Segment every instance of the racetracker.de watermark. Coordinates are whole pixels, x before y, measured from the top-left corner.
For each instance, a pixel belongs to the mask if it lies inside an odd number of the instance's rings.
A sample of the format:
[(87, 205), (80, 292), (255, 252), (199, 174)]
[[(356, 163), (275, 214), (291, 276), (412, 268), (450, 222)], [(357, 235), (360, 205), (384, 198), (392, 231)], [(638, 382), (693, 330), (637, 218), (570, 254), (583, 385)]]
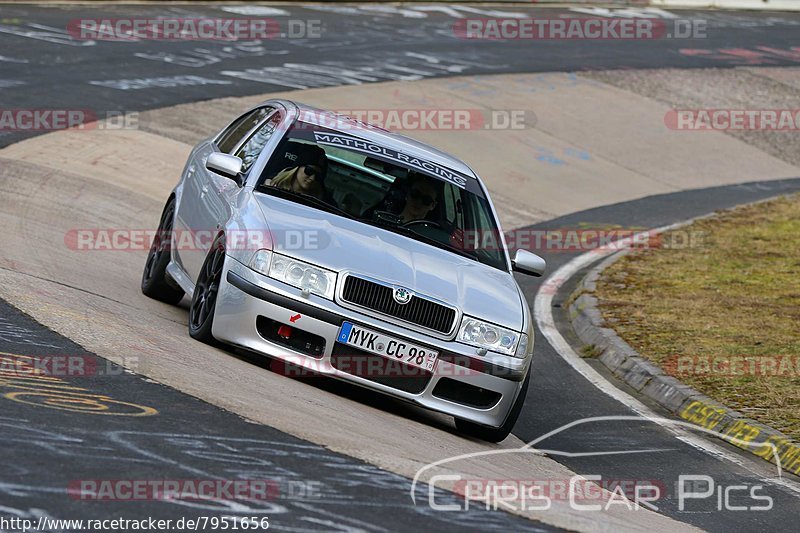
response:
[[(274, 373), (297, 379), (314, 377), (320, 374), (333, 373), (337, 371), (368, 379), (393, 380), (402, 380), (413, 378), (429, 379), (432, 372), (421, 367), (408, 364), (409, 357), (401, 358), (378, 357), (361, 353), (336, 353), (335, 363), (287, 353), (271, 361), (270, 370)], [(511, 378), (515, 375), (514, 371), (500, 366), (494, 366), (470, 355), (449, 354), (439, 354), (438, 361), (448, 364), (437, 364), (435, 374), (439, 377), (450, 377), (454, 378), (476, 376), (490, 372), (494, 376)], [(284, 325), (286, 337), (292, 335), (292, 326)]]
[(726, 377), (743, 377), (741, 376), (784, 378), (800, 378), (800, 355), (764, 355), (760, 356), (744, 355), (674, 355), (662, 361), (661, 366), (669, 373), (680, 377), (691, 376)]
[(0, 353), (0, 379), (43, 377), (76, 377), (99, 376), (114, 376), (124, 374), (124, 368), (135, 369), (138, 365), (140, 359), (136, 356), (126, 356), (123, 361), (114, 362), (91, 355), (59, 354), (34, 356), (4, 353)]
[[(587, 228), (581, 229), (567, 228), (565, 229), (521, 229), (508, 232), (504, 234), (506, 245), (511, 249), (523, 249), (535, 252), (575, 252), (588, 251), (605, 247), (620, 249), (675, 249), (698, 248), (705, 246), (706, 232), (683, 230), (675, 230), (657, 234), (635, 229), (595, 229)], [(450, 244), (456, 248), (467, 250), (500, 250), (503, 244), (495, 231), (464, 231), (451, 234)]]
[(173, 500), (226, 501), (270, 501), (283, 500), (306, 501), (319, 501), (324, 498), (323, 483), (316, 480), (237, 479), (81, 479), (68, 481), (67, 492), (70, 498), (83, 501), (169, 501)]
[(664, 117), (664, 123), (670, 130), (689, 131), (791, 131), (795, 132), (800, 131), (800, 109), (678, 109), (668, 111)]
[[(127, 252), (148, 251), (154, 246), (164, 250), (176, 249), (180, 251), (208, 251), (220, 232), (218, 229), (208, 230), (178, 230), (164, 231), (148, 229), (113, 228), (96, 228), (92, 229), (71, 229), (64, 235), (65, 247), (74, 251), (123, 251)], [(229, 230), (224, 234), (226, 251), (245, 250), (255, 251), (262, 249), (293, 250), (310, 250), (323, 249), (330, 244), (330, 235), (322, 230), (298, 230), (277, 231), (263, 230)]]
[(327, 112), (305, 111), (301, 117), (307, 123), (341, 131), (352, 130), (366, 125), (393, 131), (461, 131), (506, 130), (520, 130), (533, 128), (537, 120), (535, 113), (529, 110), (519, 109), (484, 109), (464, 108), (460, 109), (448, 108), (431, 109), (421, 108), (396, 108), (368, 109), (344, 109)]
[(274, 480), (262, 479), (253, 480), (249, 479), (90, 479), (86, 480), (73, 480), (69, 482), (67, 490), (69, 497), (80, 500), (117, 501), (161, 501), (195, 499), (207, 501), (258, 500), (271, 501), (277, 498), (280, 491), (278, 483)]
[(453, 32), (456, 37), (462, 39), (489, 40), (644, 40), (667, 39), (697, 39), (706, 37), (707, 21), (698, 19), (610, 18), (597, 17), (585, 18), (544, 17), (540, 18), (463, 18), (454, 23)]
[(67, 31), (71, 37), (77, 40), (110, 41), (130, 41), (147, 40), (170, 41), (238, 41), (281, 39), (299, 39), (320, 38), (322, 34), (322, 22), (318, 19), (289, 19), (281, 22), (268, 18), (178, 18), (161, 17), (157, 18), (86, 18), (70, 20), (67, 25)]
[(44, 109), (0, 108), (0, 131), (51, 131), (64, 130), (77, 131), (100, 130), (122, 130), (139, 129), (139, 112), (128, 112), (119, 110), (99, 111), (88, 109)]

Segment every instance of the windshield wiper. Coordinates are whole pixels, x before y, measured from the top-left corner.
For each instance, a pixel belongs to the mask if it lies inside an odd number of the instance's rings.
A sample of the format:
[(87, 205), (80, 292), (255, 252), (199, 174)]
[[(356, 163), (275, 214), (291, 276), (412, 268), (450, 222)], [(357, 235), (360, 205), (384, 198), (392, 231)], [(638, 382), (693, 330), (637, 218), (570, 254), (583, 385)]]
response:
[(260, 187), (259, 192), (272, 195), (299, 200), (306, 205), (312, 206), (331, 213), (336, 214), (349, 219), (358, 220), (358, 219), (346, 211), (314, 196), (307, 194), (271, 186)]

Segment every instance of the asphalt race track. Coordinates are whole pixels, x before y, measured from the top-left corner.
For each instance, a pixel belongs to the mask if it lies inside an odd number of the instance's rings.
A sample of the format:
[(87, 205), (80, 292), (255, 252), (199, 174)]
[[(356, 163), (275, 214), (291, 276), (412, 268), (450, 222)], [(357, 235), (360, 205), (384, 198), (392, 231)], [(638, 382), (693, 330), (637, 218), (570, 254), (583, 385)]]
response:
[[(473, 508), (467, 513), (441, 512), (410, 502), (410, 480), (239, 416), (105, 362), (0, 300), (0, 352), (41, 358), (56, 351), (83, 357), (101, 373), (65, 379), (67, 384), (108, 400), (128, 416), (95, 416), (89, 421), (68, 409), (42, 409), (34, 397), (3, 400), (0, 422), (5, 459), (0, 480), (0, 515), (36, 518), (43, 516), (86, 518), (144, 517), (269, 516), (270, 528), (289, 531), (366, 531), (479, 529), (548, 531), (554, 528), (509, 514)], [(145, 16), (216, 17), (231, 15), (213, 6), (110, 5), (101, 7), (0, 5), (0, 105), (5, 108), (90, 108), (99, 114), (156, 109), (177, 104), (276, 91), (459, 75), (594, 70), (618, 68), (727, 68), (741, 65), (797, 66), (800, 59), (779, 53), (800, 45), (800, 14), (685, 11), (680, 17), (708, 21), (708, 39), (650, 40), (633, 47), (616, 41), (491, 42), (475, 48), (452, 36), (455, 8), (422, 10), (376, 11), (353, 6), (349, 12), (334, 4), (314, 8), (271, 6), (303, 19), (320, 19), (325, 30), (320, 39), (293, 39), (233, 44), (137, 41), (117, 43), (73, 40), (64, 30), (72, 19)], [(661, 514), (709, 531), (789, 530), (800, 514), (800, 495), (771, 482), (773, 469), (727, 446), (741, 464), (722, 460), (681, 441), (654, 423), (644, 421), (591, 423), (550, 437), (546, 448), (566, 452), (552, 457), (577, 473), (619, 480), (653, 480), (668, 489), (658, 506)], [(794, 179), (702, 189), (655, 196), (571, 214), (523, 229), (539, 230), (610, 226), (652, 228), (800, 189), (800, 176)], [(628, 415), (632, 412), (582, 379), (539, 334), (528, 401), (513, 434), (527, 442), (574, 420), (596, 416)], [(78, 479), (274, 479), (274, 497), (232, 509), (224, 502), (184, 501), (81, 501), (64, 493)], [(722, 485), (762, 484), (775, 505), (769, 512), (744, 513), (716, 508), (714, 499), (679, 510), (674, 488), (680, 475), (709, 474)], [(318, 386), (368, 404), (374, 396), (320, 381)], [(0, 131), (0, 148), (44, 132)], [(550, 273), (576, 256), (575, 252), (544, 253)], [(497, 10), (558, 16), (569, 11), (505, 6)], [(520, 275), (518, 279), (532, 303), (540, 282)], [(626, 450), (659, 450), (641, 455), (601, 454)], [(453, 494), (437, 491), (437, 503), (456, 502)], [(555, 297), (558, 308), (574, 283)], [(418, 495), (428, 498), (426, 486), (417, 488)]]
[[(523, 528), (544, 531), (553, 530), (511, 515), (478, 509), (468, 513), (443, 513), (409, 503), (409, 480), (247, 420), (169, 388), (131, 374), (91, 354), (1, 302), (0, 352), (45, 358), (54, 352), (80, 357), (96, 372), (71, 378), (63, 386), (80, 387), (88, 400), (91, 394), (110, 407), (105, 416), (96, 416), (89, 427), (80, 424), (82, 413), (40, 408), (34, 392), (4, 406), (0, 421), (6, 464), (0, 484), (0, 511), (11, 516), (39, 518), (35, 510), (44, 508), (50, 516), (99, 519), (152, 517), (156, 519), (237, 516), (269, 517), (271, 529), (292, 530), (306, 529), (384, 531), (387, 520), (393, 529), (412, 529), (423, 520), (429, 530), (448, 531), (464, 528), (507, 530)], [(213, 480), (218, 479), (270, 480), (262, 499), (225, 501), (177, 500), (155, 506), (151, 501), (82, 500), (79, 496), (64, 497), (65, 488), (79, 490), (78, 480), (131, 479)], [(454, 495), (440, 491), (435, 500), (443, 505), (455, 503)], [(158, 406), (158, 417), (146, 416), (150, 406)], [(418, 488), (419, 497), (427, 498), (427, 488)], [(106, 401), (124, 397), (124, 405)], [(372, 497), (377, 490), (381, 495), (379, 501)]]
[[(523, 41), (481, 42), (480, 48), (452, 35), (456, 17), (439, 11), (418, 11), (424, 18), (359, 9), (350, 14), (338, 14), (335, 5), (310, 9), (292, 7), (288, 10), (294, 18), (320, 20), (324, 29), (319, 38), (294, 39), (228, 44), (181, 41), (145, 41), (115, 42), (72, 39), (66, 29), (70, 21), (81, 18), (121, 18), (137, 16), (222, 17), (227, 13), (211, 6), (108, 5), (94, 12), (84, 7), (56, 6), (49, 8), (3, 5), (0, 32), (3, 100), (27, 108), (63, 106), (68, 109), (80, 109), (90, 102), (94, 111), (138, 111), (222, 96), (238, 96), (282, 90), (465, 74), (572, 71), (624, 68), (660, 68), (727, 67), (740, 65), (793, 66), (799, 61), (788, 50), (796, 44), (800, 15), (777, 16), (767, 13), (681, 12), (681, 19), (702, 20), (707, 26), (705, 39), (657, 39), (637, 42), (635, 47), (623, 41)], [(502, 12), (554, 17), (567, 12), (563, 10), (503, 8)], [(24, 136), (17, 133), (0, 137), (0, 147)]]

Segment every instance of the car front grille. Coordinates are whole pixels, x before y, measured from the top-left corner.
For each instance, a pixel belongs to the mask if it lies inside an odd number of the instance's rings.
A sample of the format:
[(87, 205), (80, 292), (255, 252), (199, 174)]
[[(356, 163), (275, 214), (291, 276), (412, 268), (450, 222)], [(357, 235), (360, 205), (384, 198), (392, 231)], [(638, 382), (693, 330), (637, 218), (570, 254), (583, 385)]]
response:
[(395, 301), (393, 287), (348, 274), (345, 280), (341, 296), (344, 301), (418, 326), (444, 334), (452, 333), (457, 314), (455, 309), (446, 306), (417, 295), (413, 295), (408, 303), (400, 304)]

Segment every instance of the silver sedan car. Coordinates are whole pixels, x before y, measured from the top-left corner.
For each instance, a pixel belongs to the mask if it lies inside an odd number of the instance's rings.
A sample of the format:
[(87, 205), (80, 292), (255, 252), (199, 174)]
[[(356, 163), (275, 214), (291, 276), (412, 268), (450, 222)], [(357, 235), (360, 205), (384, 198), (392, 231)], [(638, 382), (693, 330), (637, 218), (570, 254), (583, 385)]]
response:
[(167, 201), (142, 275), (143, 294), (174, 305), (190, 294), (189, 334), (199, 341), (236, 346), (271, 358), (271, 368), (292, 375), (328, 375), (452, 416), (461, 433), (497, 443), (509, 434), (522, 408), (529, 384), (534, 333), (530, 309), (512, 273), (516, 271), (541, 277), (545, 260), (522, 249), (510, 258), (489, 194), (478, 176), (462, 161), (414, 140), (353, 119), (286, 100), (269, 100), (240, 116), (225, 129), (194, 147), (180, 180)]

